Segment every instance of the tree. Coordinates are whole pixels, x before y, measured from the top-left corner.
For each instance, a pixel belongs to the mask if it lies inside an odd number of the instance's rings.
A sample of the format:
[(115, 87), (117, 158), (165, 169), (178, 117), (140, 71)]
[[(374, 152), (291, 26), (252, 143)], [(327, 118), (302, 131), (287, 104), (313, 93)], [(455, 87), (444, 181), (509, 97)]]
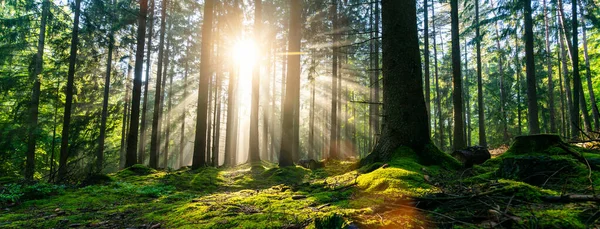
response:
[(138, 158), (138, 163), (143, 164), (145, 159), (146, 147), (147, 114), (147, 108), (149, 92), (150, 71), (152, 63), (151, 61), (152, 43), (153, 32), (154, 22), (154, 11), (155, 1), (151, 0), (150, 4), (150, 15), (148, 19), (149, 20), (148, 33), (147, 51), (146, 58), (146, 73), (145, 71), (146, 78), (144, 84), (144, 97), (142, 111), (142, 116), (141, 120), (139, 149)]
[(432, 13), (433, 17), (432, 21), (433, 27), (433, 38), (434, 62), (434, 74), (435, 80), (436, 96), (436, 104), (437, 116), (439, 124), (439, 147), (443, 149), (445, 144), (444, 139), (444, 125), (442, 119), (441, 95), (440, 89), (439, 76), (438, 60), (437, 55), (438, 54), (437, 50), (437, 38), (435, 14), (435, 8), (432, 3)]
[(58, 181), (63, 182), (66, 177), (67, 173), (67, 161), (69, 156), (69, 152), (68, 148), (69, 144), (69, 133), (70, 129), (72, 103), (73, 97), (74, 83), (75, 67), (77, 59), (77, 50), (79, 30), (79, 18), (80, 14), (81, 0), (75, 0), (75, 11), (71, 41), (71, 45), (69, 63), (69, 67), (67, 79), (66, 97), (64, 113), (60, 155), (58, 174)]
[(112, 12), (109, 12), (108, 15), (111, 25), (109, 25), (108, 50), (108, 55), (106, 65), (106, 70), (103, 101), (101, 120), (100, 133), (96, 158), (96, 171), (100, 172), (102, 169), (104, 161), (104, 148), (106, 132), (106, 125), (108, 113), (108, 106), (110, 90), (110, 84), (112, 65), (112, 61), (114, 45), (114, 29), (112, 25), (114, 19), (113, 18)]
[(421, 62), (418, 41), (416, 1), (382, 0), (383, 52), (383, 82), (384, 126), (381, 137), (371, 154), (363, 162), (390, 160), (400, 146), (405, 146), (413, 148), (418, 152), (425, 149), (426, 145), (430, 143), (430, 138), (428, 134), (427, 111), (423, 93)]
[[(249, 153), (248, 162), (253, 163), (260, 162), (259, 139), (259, 124), (258, 126), (259, 118), (260, 84), (260, 61), (258, 61), (253, 68), (252, 87), (251, 110), (250, 124), (249, 133)], [(254, 30), (254, 36), (257, 43), (261, 40), (262, 18), (262, 0), (255, 0), (255, 7)], [(262, 45), (258, 45), (258, 47), (263, 47)]]
[(288, 45), (287, 74), (285, 100), (283, 104), (282, 140), (279, 159), (279, 166), (293, 166), (294, 136), (294, 113), (299, 111), (298, 103), (299, 97), (299, 90), (295, 90), (300, 86), (300, 73), (301, 68), (300, 63), (301, 37), (302, 29), (301, 24), (302, 4), (302, 0), (290, 0), (290, 15)]
[(134, 71), (134, 77), (132, 93), (131, 118), (130, 117), (129, 132), (127, 138), (127, 149), (125, 166), (128, 167), (132, 166), (137, 162), (136, 159), (138, 135), (141, 91), (141, 81), (143, 72), (145, 39), (146, 31), (146, 23), (148, 7), (148, 0), (140, 0), (140, 11), (138, 17), (138, 27), (137, 36), (136, 55)]
[(337, 24), (337, 0), (332, 0), (333, 2), (330, 9), (330, 15), (332, 22), (332, 59), (331, 94), (331, 118), (330, 137), (330, 141), (329, 158), (334, 159), (338, 159), (339, 155), (338, 154), (338, 132), (337, 121), (338, 117), (337, 112), (338, 100), (337, 102), (338, 86), (338, 56), (339, 50), (337, 42), (339, 42), (339, 38)]
[(459, 33), (458, 10), (458, 0), (451, 0), (451, 28), (452, 50), (453, 91), (454, 117), (454, 149), (461, 149), (466, 147), (466, 144), (463, 125), (464, 123), (462, 89), (461, 62)]
[[(573, 100), (572, 125), (579, 130), (579, 121), (580, 107), (578, 103), (582, 98), (579, 96), (583, 97), (582, 92), (583, 91), (582, 86), (581, 79), (579, 71), (579, 63), (578, 40), (578, 33), (577, 0), (572, 0), (572, 37), (571, 60), (573, 75)], [(590, 130), (589, 125), (589, 116), (586, 122), (586, 129)], [(573, 137), (576, 138), (579, 136), (577, 131), (573, 131)], [(588, 112), (585, 110), (583, 111), (586, 113)]]
[(29, 105), (29, 119), (28, 140), (26, 153), (27, 157), (25, 171), (25, 179), (33, 180), (35, 165), (35, 155), (36, 143), (39, 131), (38, 126), (39, 103), (41, 91), (41, 84), (39, 75), (42, 73), (43, 67), (43, 59), (46, 27), (49, 11), (50, 4), (49, 0), (43, 0), (42, 5), (42, 12), (39, 31), (37, 52), (33, 61), (34, 65), (34, 69), (30, 76), (33, 82), (33, 86), (30, 104)]
[(196, 132), (194, 144), (194, 148), (192, 168), (197, 169), (206, 165), (206, 148), (207, 143), (206, 139), (207, 131), (208, 93), (208, 87), (211, 71), (210, 72), (211, 55), (210, 50), (212, 46), (212, 34), (213, 12), (214, 0), (206, 0), (205, 2), (203, 15), (204, 17), (202, 28), (202, 51), (201, 56), (200, 77), (198, 93), (197, 121), (196, 124)]
[(596, 101), (595, 94), (593, 90), (591, 71), (590, 63), (590, 59), (588, 53), (587, 29), (585, 22), (585, 12), (583, 6), (579, 0), (579, 5), (581, 9), (582, 31), (584, 55), (586, 74), (586, 78), (587, 82), (591, 105), (595, 126), (595, 130), (600, 130), (600, 113)]
[(528, 120), (529, 134), (539, 134), (540, 132), (538, 116), (538, 111), (535, 70), (534, 49), (534, 43), (533, 24), (532, 15), (531, 0), (524, 0), (525, 43), (526, 49), (525, 51), (526, 55), (526, 76), (527, 88)]
[(152, 125), (151, 143), (150, 150), (150, 160), (149, 165), (153, 168), (158, 168), (159, 155), (158, 151), (160, 146), (160, 136), (162, 101), (162, 83), (164, 79), (162, 79), (163, 74), (164, 62), (165, 35), (166, 28), (167, 6), (167, 0), (162, 0), (160, 32), (159, 45), (158, 50), (157, 77), (154, 106)]
[(428, 5), (428, 0), (423, 1), (424, 7), (424, 23), (424, 59), (425, 63), (424, 64), (425, 92), (425, 101), (427, 109), (428, 125), (429, 134), (431, 137), (431, 111), (430, 107), (431, 101), (430, 76), (430, 61), (429, 38), (429, 19), (428, 12), (429, 14)]
[(546, 59), (548, 79), (548, 98), (549, 96), (548, 104), (550, 116), (550, 132), (553, 133), (557, 132), (556, 127), (555, 115), (554, 96), (553, 76), (552, 67), (552, 62), (550, 54), (551, 54), (550, 43), (550, 31), (547, 4), (547, 0), (543, 0), (544, 11), (545, 35), (546, 55)]

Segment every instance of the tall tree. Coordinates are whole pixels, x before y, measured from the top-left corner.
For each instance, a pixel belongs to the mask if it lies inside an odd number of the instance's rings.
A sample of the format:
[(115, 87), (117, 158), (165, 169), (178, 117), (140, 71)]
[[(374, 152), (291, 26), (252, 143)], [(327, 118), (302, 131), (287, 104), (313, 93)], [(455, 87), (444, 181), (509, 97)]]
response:
[(146, 73), (145, 71), (146, 78), (144, 84), (144, 96), (142, 110), (142, 116), (141, 121), (139, 146), (138, 159), (138, 164), (143, 164), (145, 159), (146, 147), (146, 132), (148, 124), (147, 123), (147, 108), (149, 93), (150, 70), (152, 64), (151, 60), (152, 46), (152, 42), (154, 22), (154, 11), (155, 1), (151, 0), (150, 5), (150, 15), (148, 19), (148, 37), (146, 59)]
[(39, 130), (38, 127), (39, 104), (41, 91), (41, 80), (39, 75), (42, 73), (43, 67), (43, 59), (45, 40), (46, 26), (49, 12), (50, 4), (49, 0), (43, 0), (42, 5), (42, 12), (38, 39), (37, 52), (33, 60), (34, 68), (30, 76), (33, 82), (33, 86), (30, 104), (29, 105), (29, 116), (28, 139), (26, 155), (27, 157), (26, 161), (25, 174), (25, 179), (33, 180), (33, 178), (35, 167), (35, 149)]
[(297, 106), (299, 98), (299, 93), (297, 94), (295, 88), (300, 86), (300, 73), (301, 68), (300, 61), (300, 56), (302, 32), (301, 20), (302, 14), (302, 0), (290, 0), (290, 16), (288, 42), (287, 78), (285, 100), (283, 105), (282, 140), (279, 159), (279, 166), (293, 166), (294, 136), (294, 112), (298, 112), (299, 110)]
[(466, 143), (465, 138), (463, 124), (464, 126), (463, 106), (462, 89), (461, 62), (459, 33), (458, 0), (450, 0), (451, 8), (451, 28), (452, 50), (452, 60), (453, 82), (453, 93), (454, 115), (454, 149), (461, 149), (466, 147)]
[[(101, 119), (100, 134), (98, 140), (98, 147), (96, 157), (96, 171), (100, 172), (102, 169), (104, 161), (104, 149), (106, 130), (106, 125), (108, 113), (108, 106), (110, 90), (110, 82), (112, 66), (112, 61), (114, 45), (114, 29), (112, 24), (114, 20), (112, 12), (108, 12), (109, 22), (110, 23), (109, 28), (107, 57), (105, 81), (104, 90), (102, 110)], [(110, 11), (112, 7), (112, 0), (109, 10)]]
[[(572, 125), (575, 126), (579, 131), (579, 121), (580, 107), (578, 102), (582, 96), (582, 86), (581, 79), (579, 71), (579, 63), (578, 40), (578, 31), (577, 0), (572, 0), (572, 34), (572, 43), (571, 54), (573, 77), (573, 108)], [(573, 132), (573, 137), (577, 138), (578, 132)], [(584, 110), (585, 114), (588, 112)], [(586, 120), (586, 124), (589, 122)], [(585, 125), (588, 126), (589, 130), (589, 125)]]
[(439, 80), (439, 73), (437, 53), (437, 36), (435, 14), (435, 7), (432, 0), (432, 14), (433, 36), (433, 40), (434, 62), (434, 74), (435, 78), (436, 98), (436, 110), (439, 126), (438, 131), (439, 129), (439, 147), (443, 149), (445, 144), (444, 137), (444, 124), (442, 120), (441, 94)]
[(581, 1), (578, 1), (579, 5), (581, 9), (581, 19), (582, 33), (583, 41), (584, 57), (586, 73), (586, 77), (588, 89), (588, 93), (589, 93), (592, 111), (595, 126), (594, 130), (600, 130), (600, 113), (596, 102), (595, 93), (593, 89), (591, 71), (589, 54), (588, 53), (588, 49), (587, 30), (585, 22), (585, 11), (583, 5)]
[(482, 71), (481, 54), (481, 42), (482, 38), (480, 32), (479, 7), (479, 0), (475, 0), (475, 12), (476, 44), (477, 80), (477, 99), (479, 131), (479, 145), (483, 146), (487, 146), (486, 136), (485, 119), (483, 93)]
[(382, 0), (383, 52), (383, 80), (384, 126), (381, 138), (377, 143), (373, 152), (364, 161), (386, 161), (392, 158), (394, 152), (401, 146), (413, 147), (418, 152), (424, 149), (426, 145), (430, 143), (430, 138), (428, 134), (427, 111), (423, 93), (421, 62), (418, 40), (417, 22), (416, 1)]
[[(251, 112), (250, 120), (249, 137), (249, 150), (248, 163), (255, 163), (260, 161), (259, 138), (259, 113), (260, 91), (260, 67), (261, 65), (260, 60), (255, 63), (253, 70), (252, 85)], [(254, 36), (256, 42), (261, 41), (262, 17), (262, 0), (255, 0)], [(258, 43), (257, 47), (263, 47), (262, 43)]]
[(338, 135), (337, 131), (338, 131), (337, 123), (338, 119), (337, 110), (338, 103), (337, 99), (338, 89), (338, 56), (339, 50), (337, 42), (339, 42), (337, 19), (338, 15), (337, 8), (337, 0), (332, 0), (330, 11), (330, 15), (332, 23), (332, 59), (331, 94), (331, 114), (330, 141), (329, 158), (334, 159), (338, 159), (338, 151), (337, 147), (338, 143)]
[(146, 23), (148, 7), (148, 0), (140, 0), (140, 11), (138, 17), (138, 24), (135, 66), (134, 71), (134, 76), (132, 98), (132, 107), (129, 131), (127, 139), (127, 150), (125, 167), (130, 167), (136, 163), (136, 159), (138, 135), (141, 91), (141, 83), (143, 71), (145, 38), (146, 32)]
[(158, 168), (159, 155), (158, 151), (160, 146), (160, 134), (162, 102), (162, 84), (164, 53), (167, 11), (167, 4), (168, 0), (162, 0), (161, 7), (161, 17), (159, 45), (158, 50), (157, 77), (156, 85), (153, 117), (152, 124), (151, 142), (150, 151), (150, 160), (149, 165), (153, 168)]
[(206, 154), (207, 144), (206, 140), (207, 130), (208, 87), (209, 79), (211, 75), (211, 71), (210, 67), (211, 63), (211, 55), (210, 50), (212, 46), (212, 31), (214, 0), (206, 0), (204, 6), (202, 33), (201, 56), (200, 77), (198, 93), (197, 119), (196, 126), (196, 132), (194, 144), (194, 148), (192, 168), (197, 169), (206, 165)]
[(63, 128), (62, 132), (60, 156), (58, 174), (58, 181), (63, 182), (67, 175), (67, 165), (69, 154), (68, 145), (69, 147), (69, 134), (71, 118), (72, 108), (72, 104), (74, 87), (74, 83), (75, 67), (77, 59), (77, 52), (79, 28), (81, 0), (75, 0), (75, 10), (73, 26), (72, 32), (70, 54), (68, 74), (67, 83), (66, 93), (66, 97), (63, 122)]
[(534, 49), (534, 43), (533, 24), (532, 15), (531, 0), (524, 0), (525, 43), (526, 49), (525, 51), (526, 55), (526, 79), (527, 83), (528, 113), (528, 125), (530, 134), (539, 134), (540, 132), (538, 116), (538, 108), (537, 99), (535, 70)]
[(431, 102), (430, 75), (430, 61), (429, 38), (429, 19), (428, 12), (429, 14), (428, 5), (428, 0), (425, 0), (423, 4), (424, 4), (424, 62), (425, 60), (424, 67), (424, 75), (425, 83), (424, 81), (425, 89), (425, 101), (427, 109), (428, 127), (430, 137), (431, 135), (431, 111), (430, 106)]
[(545, 33), (546, 57), (547, 70), (548, 78), (548, 96), (549, 98), (548, 103), (550, 119), (550, 132), (553, 133), (557, 132), (555, 119), (556, 115), (555, 113), (554, 98), (554, 92), (553, 79), (552, 64), (550, 44), (550, 35), (549, 18), (547, 4), (547, 0), (543, 0), (544, 13)]

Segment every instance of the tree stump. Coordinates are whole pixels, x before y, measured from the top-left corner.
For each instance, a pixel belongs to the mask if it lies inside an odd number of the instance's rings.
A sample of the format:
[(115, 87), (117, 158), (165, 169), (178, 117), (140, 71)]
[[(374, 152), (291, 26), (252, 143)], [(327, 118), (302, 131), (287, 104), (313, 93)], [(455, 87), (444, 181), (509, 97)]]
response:
[(489, 151), (486, 147), (478, 146), (472, 146), (465, 149), (453, 151), (452, 156), (462, 163), (465, 167), (469, 168), (476, 164), (481, 164), (485, 162), (487, 160), (491, 158), (491, 155)]
[(558, 145), (565, 144), (563, 140), (558, 135), (548, 134), (541, 134), (537, 135), (532, 135), (520, 136), (516, 137), (514, 142), (509, 150), (517, 154), (527, 154), (535, 152), (542, 152), (548, 149), (549, 147)]

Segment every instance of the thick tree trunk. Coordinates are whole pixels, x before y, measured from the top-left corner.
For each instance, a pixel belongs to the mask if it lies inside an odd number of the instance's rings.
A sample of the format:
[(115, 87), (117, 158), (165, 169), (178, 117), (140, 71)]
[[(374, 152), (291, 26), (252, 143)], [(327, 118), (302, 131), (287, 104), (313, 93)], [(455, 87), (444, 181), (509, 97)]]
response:
[(533, 25), (531, 4), (531, 0), (525, 0), (524, 3), (525, 30), (526, 56), (526, 72), (527, 86), (528, 108), (528, 125), (530, 134), (539, 134), (540, 132), (538, 116), (537, 92), (536, 84), (535, 69), (534, 52)]
[(454, 121), (454, 149), (462, 149), (466, 147), (464, 135), (463, 105), (462, 90), (461, 62), (459, 33), (458, 0), (451, 0), (451, 23), (452, 53), (453, 88)]
[(294, 136), (294, 113), (299, 111), (298, 110), (299, 93), (297, 94), (300, 84), (300, 72), (301, 68), (300, 63), (301, 37), (301, 26), (302, 2), (299, 0), (292, 0), (290, 3), (290, 14), (289, 33), (288, 52), (289, 52), (287, 64), (287, 75), (286, 92), (283, 111), (282, 140), (279, 161), (279, 166), (293, 166)]
[(206, 166), (206, 150), (207, 120), (208, 98), (208, 87), (209, 79), (211, 75), (211, 71), (210, 67), (211, 63), (211, 55), (210, 50), (212, 46), (212, 31), (214, 0), (206, 0), (204, 6), (204, 18), (202, 28), (202, 46), (199, 87), (198, 92), (198, 102), (197, 113), (196, 132), (194, 144), (194, 151), (192, 168), (195, 169)]
[(160, 135), (161, 120), (162, 106), (162, 94), (163, 70), (165, 35), (166, 31), (167, 3), (168, 0), (162, 0), (161, 18), (160, 31), (158, 60), (157, 67), (157, 77), (155, 95), (154, 108), (152, 124), (151, 144), (150, 149), (150, 159), (149, 166), (156, 169), (159, 165), (159, 161)]
[(393, 153), (401, 146), (413, 147), (419, 153), (430, 141), (427, 125), (427, 110), (423, 93), (421, 62), (418, 41), (416, 1), (382, 0), (383, 44), (383, 84), (384, 98), (383, 96), (385, 123), (381, 137), (370, 156), (366, 158), (365, 162), (374, 161), (386, 161), (391, 159)]
[(139, 146), (138, 159), (137, 164), (144, 164), (145, 159), (146, 147), (146, 132), (148, 123), (147, 122), (147, 108), (149, 92), (150, 71), (152, 63), (151, 61), (152, 43), (153, 30), (154, 20), (154, 11), (155, 1), (151, 0), (150, 11), (150, 15), (148, 19), (148, 37), (146, 59), (146, 69), (145, 76), (146, 74), (146, 79), (144, 83), (144, 96), (142, 110), (142, 116), (141, 121)]
[(49, 0), (43, 0), (42, 5), (42, 11), (38, 41), (37, 52), (34, 58), (34, 69), (30, 76), (31, 80), (34, 82), (32, 91), (31, 100), (29, 106), (29, 117), (28, 138), (26, 156), (25, 179), (32, 180), (35, 170), (35, 150), (39, 131), (38, 126), (39, 103), (41, 92), (41, 81), (39, 76), (42, 72), (43, 68), (43, 57), (45, 42), (45, 36), (47, 20), (49, 12), (50, 4)]
[[(573, 76), (574, 89), (573, 94), (574, 104), (573, 111), (574, 116), (579, 118), (580, 108), (577, 103), (582, 96), (583, 92), (580, 74), (579, 71), (579, 63), (578, 40), (578, 34), (577, 0), (572, 0), (572, 34), (572, 47), (571, 51)], [(581, 109), (583, 109), (586, 131), (591, 131), (589, 120), (589, 116), (584, 106), (581, 106)], [(577, 126), (579, 126), (579, 119), (576, 119)], [(582, 105), (586, 104), (584, 100)]]
[(64, 182), (68, 172), (67, 169), (67, 165), (69, 156), (69, 152), (68, 148), (69, 144), (69, 135), (70, 125), (72, 110), (72, 104), (74, 89), (74, 82), (75, 68), (77, 57), (77, 51), (80, 15), (81, 0), (75, 0), (75, 11), (71, 42), (71, 46), (69, 64), (67, 83), (63, 125), (59, 165), (58, 174), (58, 182)]

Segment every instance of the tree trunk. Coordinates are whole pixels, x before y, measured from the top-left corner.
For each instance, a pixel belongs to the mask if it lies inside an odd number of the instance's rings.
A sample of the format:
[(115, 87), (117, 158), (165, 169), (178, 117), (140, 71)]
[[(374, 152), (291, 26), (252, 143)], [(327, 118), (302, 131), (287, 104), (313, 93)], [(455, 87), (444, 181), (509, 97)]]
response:
[[(171, 118), (170, 114), (172, 106), (172, 101), (173, 93), (172, 89), (174, 70), (174, 65), (170, 65), (171, 68), (169, 74), (163, 74), (165, 78), (169, 75), (169, 88), (167, 93), (168, 97), (168, 101), (165, 122), (166, 129), (165, 136), (165, 148), (163, 156), (164, 165), (164, 169), (167, 170), (168, 168), (168, 162), (170, 142), (170, 130)], [(169, 59), (170, 53), (169, 49), (170, 45), (171, 36), (170, 34), (168, 40), (167, 45), (167, 58), (165, 66), (165, 73), (167, 73), (166, 70), (169, 65)], [(163, 95), (164, 98), (164, 92)]]
[(535, 68), (534, 53), (533, 24), (532, 17), (531, 0), (525, 0), (524, 3), (525, 30), (526, 56), (526, 72), (527, 86), (528, 108), (528, 125), (530, 134), (540, 134), (538, 115), (538, 111), (537, 96), (536, 87)]
[(543, 0), (544, 11), (545, 35), (545, 41), (547, 56), (546, 54), (546, 59), (548, 79), (548, 103), (550, 119), (550, 132), (555, 134), (557, 130), (556, 125), (555, 117), (556, 117), (555, 111), (554, 98), (554, 90), (552, 73), (552, 62), (550, 52), (551, 54), (550, 43), (550, 31), (548, 13), (547, 4), (547, 0)]
[[(163, 135), (162, 141), (164, 144), (161, 143), (161, 138), (159, 137), (158, 144), (160, 149), (161, 144), (164, 147), (162, 151), (163, 161), (163, 166), (165, 166), (161, 168), (167, 169), (168, 150), (169, 150), (168, 144), (169, 140), (168, 140), (166, 131), (163, 133), (163, 128), (166, 130), (166, 125), (168, 125), (168, 122), (164, 122), (163, 113), (165, 109), (164, 108), (166, 100), (167, 90), (166, 84), (168, 75), (168, 69), (170, 64), (171, 48), (171, 34), (170, 32), (173, 24), (169, 24), (169, 27), (165, 33), (167, 34), (165, 50), (164, 63), (162, 76), (161, 97), (161, 102), (159, 111), (158, 130), (159, 135), (162, 133)], [(156, 156), (161, 156), (160, 151)]]
[(136, 163), (136, 159), (137, 147), (140, 106), (141, 88), (141, 81), (143, 72), (144, 50), (146, 30), (146, 22), (148, 6), (148, 0), (140, 0), (140, 12), (138, 18), (138, 30), (137, 39), (136, 58), (134, 74), (135, 74), (133, 83), (132, 104), (132, 108), (129, 131), (127, 141), (126, 167), (130, 167)]
[(517, 95), (517, 120), (518, 132), (517, 132), (519, 136), (522, 135), (522, 121), (521, 94), (522, 87), (521, 78), (522, 71), (521, 67), (520, 58), (519, 54), (520, 52), (518, 41), (518, 37), (519, 37), (518, 33), (515, 33), (515, 36), (514, 43), (516, 51), (515, 52), (515, 69), (517, 81), (516, 83)]
[(439, 147), (443, 150), (445, 145), (444, 136), (444, 130), (442, 118), (441, 95), (439, 81), (439, 72), (437, 56), (437, 40), (435, 16), (435, 7), (432, 3), (432, 14), (433, 34), (433, 38), (434, 60), (434, 73), (435, 77), (436, 99), (436, 105), (437, 111), (436, 111), (439, 124), (439, 129), (438, 127), (439, 133)]
[[(227, 114), (226, 133), (225, 145), (224, 166), (235, 166), (236, 164), (235, 159), (237, 139), (237, 101), (236, 103), (238, 81), (237, 77), (238, 73), (235, 67), (231, 66), (229, 74), (228, 91)], [(234, 3), (232, 17), (232, 21), (234, 21), (234, 28), (240, 28), (242, 21), (241, 15), (241, 11), (239, 8), (239, 1), (237, 0)], [(234, 32), (235, 36), (240, 36), (235, 33)]]
[(158, 168), (159, 164), (159, 159), (160, 137), (161, 118), (162, 108), (162, 87), (161, 83), (163, 82), (162, 76), (163, 72), (164, 50), (167, 10), (167, 0), (162, 0), (160, 32), (157, 69), (157, 77), (155, 95), (154, 108), (152, 124), (151, 144), (150, 151), (150, 160), (149, 164), (151, 168)]
[(567, 106), (569, 110), (568, 122), (570, 127), (570, 134), (565, 135), (569, 138), (573, 135), (575, 135), (579, 132), (578, 127), (573, 125), (573, 119), (577, 119), (579, 117), (573, 116), (572, 112), (573, 102), (571, 86), (571, 81), (569, 77), (568, 69), (567, 64), (567, 56), (565, 48), (565, 40), (561, 34), (560, 39), (561, 61), (561, 66), (563, 75), (564, 83), (564, 87), (566, 91)]
[[(119, 164), (119, 168), (124, 168), (125, 164), (126, 154), (127, 134), (129, 133), (128, 128), (129, 128), (130, 110), (130, 106), (131, 102), (130, 93), (132, 87), (129, 86), (132, 79), (132, 74), (133, 70), (132, 63), (132, 58), (129, 59), (127, 66), (127, 74), (125, 78), (124, 88), (125, 92), (125, 102), (123, 114), (123, 118), (121, 146), (121, 151)], [(130, 56), (132, 56), (133, 46), (130, 49)]]
[(66, 94), (62, 135), (61, 142), (60, 158), (59, 162), (58, 177), (58, 182), (64, 182), (67, 175), (67, 165), (69, 156), (69, 152), (68, 148), (69, 144), (69, 134), (72, 109), (72, 104), (74, 89), (74, 82), (75, 68), (77, 57), (77, 49), (78, 41), (80, 8), (81, 4), (81, 0), (75, 0), (75, 11), (71, 42), (71, 46), (69, 64)]
[(29, 118), (28, 139), (26, 156), (27, 155), (25, 171), (25, 179), (33, 180), (35, 169), (35, 151), (37, 140), (39, 133), (38, 123), (39, 105), (41, 90), (41, 80), (39, 76), (42, 72), (43, 68), (43, 57), (45, 42), (45, 36), (47, 20), (49, 12), (50, 4), (49, 0), (43, 0), (42, 5), (42, 15), (41, 17), (37, 51), (36, 55), (33, 60), (34, 64), (34, 69), (30, 77), (33, 82), (33, 86), (29, 110)]
[(288, 52), (291, 53), (288, 57), (287, 66), (287, 76), (286, 91), (283, 112), (282, 139), (279, 161), (279, 166), (293, 166), (294, 136), (294, 112), (298, 112), (298, 106), (299, 96), (296, 92), (299, 92), (301, 67), (300, 64), (300, 54), (298, 54), (301, 49), (301, 16), (303, 8), (301, 0), (292, 0), (290, 3), (290, 14)]
[[(188, 56), (186, 56), (184, 71), (183, 92), (182, 100), (181, 101), (182, 105), (181, 106), (183, 110), (182, 115), (180, 143), (179, 142), (180, 148), (178, 160), (179, 162), (179, 167), (183, 167), (184, 163), (183, 159), (184, 155), (186, 142), (185, 131), (186, 119), (187, 107), (188, 103), (187, 100), (188, 96), (187, 85), (188, 80), (189, 62)], [(189, 50), (189, 44), (186, 48), (186, 50)]]
[(381, 137), (372, 153), (368, 156), (364, 162), (389, 160), (400, 146), (412, 147), (415, 151), (420, 153), (430, 141), (427, 125), (427, 110), (424, 98), (423, 91), (420, 53), (418, 41), (416, 1), (382, 0), (383, 44), (383, 89), (384, 93), (383, 102), (385, 107), (384, 112), (384, 127)]
[(138, 157), (138, 164), (144, 164), (146, 149), (146, 132), (148, 123), (147, 122), (147, 108), (149, 92), (150, 71), (152, 64), (151, 60), (152, 44), (153, 29), (154, 21), (154, 11), (155, 1), (151, 0), (150, 11), (150, 15), (148, 19), (149, 23), (148, 30), (148, 40), (147, 44), (146, 65), (146, 79), (144, 83), (144, 96), (142, 110), (142, 114), (140, 132), (140, 137)]
[(479, 146), (487, 146), (486, 135), (485, 121), (485, 117), (483, 99), (483, 86), (482, 77), (481, 54), (481, 38), (479, 22), (479, 0), (475, 0), (475, 7), (476, 39), (476, 44), (477, 80), (477, 84), (478, 112), (479, 134)]
[(198, 102), (197, 113), (196, 132), (194, 144), (194, 152), (192, 168), (195, 169), (206, 166), (206, 150), (207, 120), (208, 98), (208, 87), (209, 79), (211, 75), (211, 71), (210, 67), (211, 63), (211, 55), (210, 50), (212, 46), (212, 29), (214, 0), (206, 0), (204, 7), (204, 19), (202, 27), (202, 46), (199, 87), (198, 92)]
[(508, 120), (506, 108), (506, 95), (504, 83), (504, 68), (502, 48), (500, 41), (500, 35), (498, 26), (498, 22), (495, 23), (496, 40), (496, 44), (498, 52), (498, 62), (500, 78), (500, 106), (502, 118), (503, 138), (504, 143), (508, 143), (510, 139), (509, 140), (508, 127)]
[(458, 6), (458, 0), (451, 0), (451, 17), (452, 57), (453, 85), (454, 122), (454, 149), (462, 149), (466, 147), (466, 142), (465, 142), (463, 125), (464, 125), (462, 90), (462, 86), (461, 65), (460, 61), (461, 57), (460, 52), (459, 27)]
[[(98, 148), (96, 154), (96, 172), (100, 173), (103, 167), (104, 159), (104, 147), (106, 132), (106, 125), (108, 113), (108, 106), (110, 90), (110, 79), (112, 67), (112, 57), (114, 45), (114, 31), (111, 24), (110, 29), (108, 49), (108, 55), (106, 65), (106, 72), (104, 90), (101, 120), (100, 132), (98, 140)], [(112, 14), (110, 14), (111, 20), (110, 18), (112, 24)]]
[[(260, 68), (261, 64), (258, 60), (253, 68), (252, 87), (251, 112), (249, 134), (249, 150), (248, 163), (255, 163), (260, 161), (259, 136), (259, 111), (260, 89)], [(262, 24), (262, 0), (255, 0), (255, 6), (254, 33), (255, 39), (258, 43), (262, 37), (260, 36)], [(258, 45), (258, 47), (263, 47), (263, 45)]]
[(428, 12), (429, 14), (428, 5), (428, 0), (423, 1), (424, 7), (424, 63), (424, 72), (425, 84), (424, 82), (425, 88), (425, 99), (427, 110), (429, 136), (431, 136), (431, 111), (430, 106), (431, 102), (430, 81), (430, 62), (429, 39), (429, 19)]
[[(579, 64), (578, 41), (578, 35), (577, 4), (577, 0), (572, 0), (572, 46), (571, 53), (572, 61), (573, 79), (574, 87), (573, 96), (574, 104), (573, 110), (574, 117), (579, 117), (580, 109), (577, 102), (579, 100), (583, 90), (579, 70)], [(586, 127), (586, 131), (592, 130), (589, 126), (589, 117), (586, 110), (583, 110), (584, 114), (584, 118), (588, 116), (587, 120), (584, 119)], [(579, 119), (575, 119), (573, 124), (579, 127)], [(584, 109), (583, 105), (581, 108)], [(578, 136), (577, 134), (573, 136)], [(585, 101), (582, 102), (585, 104)]]
[(338, 120), (337, 109), (338, 103), (337, 99), (338, 83), (337, 84), (338, 76), (338, 56), (339, 50), (337, 42), (339, 42), (339, 36), (335, 34), (339, 33), (338, 29), (337, 16), (337, 0), (333, 0), (330, 10), (330, 15), (332, 23), (332, 73), (331, 80), (332, 78), (331, 87), (331, 119), (330, 136), (330, 140), (329, 159), (338, 159), (337, 138), (338, 134), (337, 133), (337, 118)]

